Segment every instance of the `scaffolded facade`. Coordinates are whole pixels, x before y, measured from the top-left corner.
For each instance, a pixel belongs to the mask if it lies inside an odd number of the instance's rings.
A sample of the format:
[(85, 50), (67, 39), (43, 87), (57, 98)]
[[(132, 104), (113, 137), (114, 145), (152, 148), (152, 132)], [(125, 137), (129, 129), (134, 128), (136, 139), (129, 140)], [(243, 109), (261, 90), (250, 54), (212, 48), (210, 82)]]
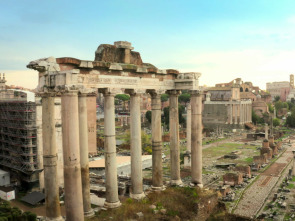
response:
[(31, 182), (38, 181), (38, 174), (40, 171), (37, 162), (37, 139), (36, 116), (36, 102), (29, 102), (24, 98), (13, 98), (11, 99), (1, 99), (0, 102), (0, 165), (17, 173), (22, 181)]

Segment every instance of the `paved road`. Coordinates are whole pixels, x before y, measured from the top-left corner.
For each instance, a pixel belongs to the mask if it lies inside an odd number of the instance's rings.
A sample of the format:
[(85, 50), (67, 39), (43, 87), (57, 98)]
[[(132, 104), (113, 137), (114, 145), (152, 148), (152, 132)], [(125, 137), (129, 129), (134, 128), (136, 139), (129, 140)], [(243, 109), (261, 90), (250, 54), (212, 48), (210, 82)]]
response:
[(262, 173), (259, 177), (245, 192), (237, 207), (234, 212), (235, 214), (244, 216), (249, 217), (254, 217), (259, 211), (261, 207), (264, 203), (268, 196), (278, 180), (282, 172), (288, 164), (292, 159), (292, 147), (288, 146), (286, 151), (281, 155), (281, 157), (266, 170)]

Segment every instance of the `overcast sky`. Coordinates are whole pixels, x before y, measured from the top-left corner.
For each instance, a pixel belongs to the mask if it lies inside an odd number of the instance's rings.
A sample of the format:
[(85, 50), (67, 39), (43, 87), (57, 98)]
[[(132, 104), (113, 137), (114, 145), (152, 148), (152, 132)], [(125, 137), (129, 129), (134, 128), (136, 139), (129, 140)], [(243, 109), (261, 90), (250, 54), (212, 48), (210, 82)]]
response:
[(144, 62), (151, 63), (161, 69), (173, 68), (183, 72), (202, 72), (201, 84), (212, 85), (223, 82), (228, 82), (235, 78), (240, 77), (245, 81), (250, 81), (264, 89), (266, 82), (277, 81), (288, 81), (290, 74), (295, 73), (295, 0), (194, 0), (190, 1), (180, 0), (92, 0), (77, 1), (53, 0), (48, 1), (32, 0), (0, 0), (0, 73), (6, 72), (7, 85), (18, 85), (35, 89), (37, 85), (37, 72), (27, 69), (26, 65), (32, 60), (50, 56), (59, 57), (74, 57), (79, 59), (93, 60), (96, 48), (102, 43), (111, 44), (115, 41), (123, 40), (131, 42), (135, 51), (139, 51)]

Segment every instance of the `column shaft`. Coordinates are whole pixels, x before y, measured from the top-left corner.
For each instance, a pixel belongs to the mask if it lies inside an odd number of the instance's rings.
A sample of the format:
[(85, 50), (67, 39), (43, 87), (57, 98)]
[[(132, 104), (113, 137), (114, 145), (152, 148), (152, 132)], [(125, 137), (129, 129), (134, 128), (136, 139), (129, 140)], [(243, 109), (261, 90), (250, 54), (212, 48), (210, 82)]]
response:
[(131, 94), (130, 101), (130, 117), (131, 123), (130, 127), (131, 153), (131, 187), (132, 189), (130, 195), (132, 198), (139, 199), (143, 198), (145, 196), (143, 191), (142, 168), (142, 153), (141, 130), (141, 123), (140, 100), (140, 94)]
[(170, 106), (169, 113), (169, 117), (170, 137), (170, 163), (171, 183), (173, 185), (178, 185), (182, 183), (180, 176), (180, 160), (179, 139), (179, 126), (178, 105), (178, 96), (179, 92), (175, 90), (173, 91), (169, 91), (169, 102)]
[(84, 220), (83, 208), (82, 189), (81, 172), (80, 159), (79, 136), (79, 127), (78, 104), (78, 98), (77, 91), (73, 91), (71, 92), (67, 92), (62, 95), (62, 128), (64, 167), (64, 178), (65, 196), (66, 218), (67, 220), (80, 221)]
[(187, 117), (186, 128), (187, 144), (187, 151), (191, 152), (191, 106), (190, 102), (187, 106)]
[(197, 184), (202, 187), (202, 113), (201, 115), (202, 109), (202, 99), (201, 95), (199, 91), (195, 91), (197, 92), (192, 92), (191, 98), (192, 118), (192, 130), (191, 141), (192, 145), (191, 154), (191, 167), (192, 179), (192, 183)]
[(45, 197), (46, 217), (51, 220), (62, 220), (60, 207), (59, 192), (57, 176), (57, 152), (55, 130), (55, 116), (54, 101), (54, 97), (47, 96), (42, 98), (42, 117), (43, 155), (44, 177)]
[(235, 109), (235, 124), (239, 123), (238, 122), (238, 105), (236, 104), (234, 105)]
[(90, 193), (90, 189), (89, 168), (89, 163), (88, 154), (89, 150), (88, 145), (88, 130), (87, 99), (87, 95), (85, 94), (81, 94), (83, 95), (79, 95), (78, 101), (79, 109), (79, 131), (80, 153), (80, 161), (81, 169), (82, 187), (83, 205), (84, 215), (87, 216), (93, 216), (94, 214), (92, 207), (91, 209)]
[(116, 151), (115, 125), (115, 119), (114, 98), (114, 94), (110, 93), (104, 93), (104, 121), (105, 151), (105, 165), (106, 187), (106, 199), (104, 207), (113, 208), (120, 206), (121, 204), (118, 197), (118, 187), (117, 174)]
[(151, 93), (152, 99), (152, 123), (151, 121), (152, 127), (152, 166), (153, 164), (152, 171), (152, 185), (153, 189), (158, 190), (162, 190), (163, 188), (163, 184), (162, 163), (162, 143), (161, 122), (161, 95), (159, 94), (155, 94)]
[(233, 108), (232, 104), (229, 104), (229, 108), (230, 106), (229, 111), (229, 117), (230, 119), (229, 118), (230, 122), (228, 123), (232, 124), (233, 122)]

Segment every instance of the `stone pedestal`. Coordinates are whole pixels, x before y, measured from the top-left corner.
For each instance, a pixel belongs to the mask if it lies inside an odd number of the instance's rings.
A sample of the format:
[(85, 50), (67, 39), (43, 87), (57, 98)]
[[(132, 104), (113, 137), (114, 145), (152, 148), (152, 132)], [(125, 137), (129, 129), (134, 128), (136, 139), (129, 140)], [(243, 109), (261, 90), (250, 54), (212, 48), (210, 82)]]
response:
[(131, 95), (130, 100), (130, 114), (131, 122), (130, 129), (131, 151), (131, 190), (130, 197), (136, 199), (140, 199), (146, 196), (145, 195), (143, 191), (142, 165), (142, 154), (141, 131), (141, 126), (140, 99), (140, 94), (137, 94), (132, 91), (130, 94)]
[(117, 174), (116, 151), (115, 127), (115, 119), (114, 98), (115, 94), (110, 92), (106, 90), (104, 93), (104, 121), (105, 151), (105, 165), (106, 187), (106, 200), (104, 206), (107, 208), (115, 208), (120, 206), (121, 204), (118, 197), (118, 185)]
[(152, 130), (152, 179), (152, 188), (155, 190), (163, 190), (163, 184), (162, 163), (162, 143), (161, 122), (161, 95), (156, 93), (151, 92), (152, 102), (152, 120), (151, 124)]
[(80, 164), (79, 131), (78, 101), (78, 96), (77, 91), (72, 91), (62, 94), (62, 129), (63, 147), (64, 169), (64, 180), (65, 196), (66, 218), (67, 220), (80, 221), (84, 221), (83, 204), (82, 192), (81, 169)]
[(170, 90), (172, 91), (168, 91), (169, 96), (169, 100), (170, 106), (169, 113), (170, 141), (170, 162), (171, 184), (174, 185), (178, 185), (182, 184), (182, 182), (180, 176), (180, 160), (179, 139), (179, 126), (178, 105), (178, 96), (181, 92), (176, 90)]
[(45, 198), (46, 218), (47, 220), (62, 221), (60, 206), (59, 193), (58, 183), (57, 176), (57, 152), (55, 130), (55, 120), (54, 97), (49, 96), (51, 94), (44, 94), (42, 97), (42, 115), (43, 149), (43, 158), (44, 176)]
[(201, 95), (199, 91), (192, 91), (191, 94), (191, 98), (192, 120), (192, 126), (191, 145), (192, 143), (191, 152), (191, 167), (192, 179), (192, 183), (196, 184), (201, 187), (202, 187), (202, 112), (202, 99)]
[(81, 167), (82, 187), (83, 205), (84, 215), (88, 217), (94, 216), (94, 212), (92, 208), (91, 209), (90, 193), (90, 189), (89, 168), (89, 162), (88, 155), (89, 151), (88, 144), (88, 126), (87, 121), (88, 123), (87, 112), (87, 95), (85, 94), (80, 94), (78, 99), (79, 111), (79, 130), (80, 152), (80, 163)]

